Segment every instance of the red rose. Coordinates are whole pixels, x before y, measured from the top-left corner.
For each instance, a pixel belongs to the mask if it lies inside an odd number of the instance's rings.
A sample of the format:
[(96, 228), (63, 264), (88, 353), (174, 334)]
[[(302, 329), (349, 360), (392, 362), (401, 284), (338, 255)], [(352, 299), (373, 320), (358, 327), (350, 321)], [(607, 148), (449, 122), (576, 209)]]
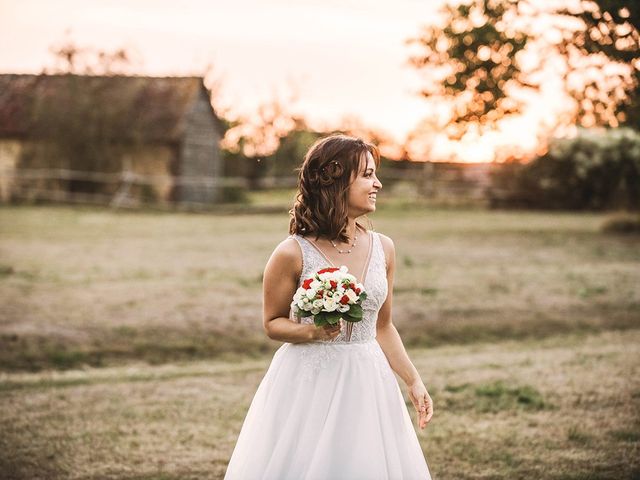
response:
[(337, 289), (337, 282), (336, 282), (332, 280), (331, 279), (330, 284), (332, 289)]
[(361, 289), (357, 288), (355, 288), (354, 291), (357, 295), (359, 295), (361, 291)]
[(319, 274), (334, 272), (339, 270), (339, 268), (332, 267), (328, 267), (328, 268), (323, 269), (317, 272)]
[(347, 304), (348, 304), (349, 300), (348, 296), (344, 295), (343, 296), (340, 300), (340, 303), (344, 305)]
[(303, 286), (304, 289), (310, 289), (310, 285), (313, 281), (315, 279), (308, 279), (304, 281), (302, 286)]

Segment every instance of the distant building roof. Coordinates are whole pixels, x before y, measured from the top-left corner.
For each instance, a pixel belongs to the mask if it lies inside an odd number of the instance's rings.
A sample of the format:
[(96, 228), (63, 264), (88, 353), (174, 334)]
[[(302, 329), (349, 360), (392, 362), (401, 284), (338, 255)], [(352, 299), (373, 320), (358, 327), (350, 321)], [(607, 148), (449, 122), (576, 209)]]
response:
[[(202, 92), (207, 93), (201, 77), (156, 77), (134, 76), (88, 76), (67, 74), (57, 75), (5, 74), (0, 74), (0, 138), (27, 137), (33, 126), (32, 113), (37, 101), (44, 99), (53, 99), (60, 104), (61, 108), (75, 96), (85, 99), (96, 109), (113, 109), (112, 104), (117, 102), (120, 108), (119, 114), (126, 117), (147, 142), (174, 143), (179, 141), (183, 134), (187, 114)], [(211, 107), (211, 112), (221, 134), (225, 133), (222, 123)]]

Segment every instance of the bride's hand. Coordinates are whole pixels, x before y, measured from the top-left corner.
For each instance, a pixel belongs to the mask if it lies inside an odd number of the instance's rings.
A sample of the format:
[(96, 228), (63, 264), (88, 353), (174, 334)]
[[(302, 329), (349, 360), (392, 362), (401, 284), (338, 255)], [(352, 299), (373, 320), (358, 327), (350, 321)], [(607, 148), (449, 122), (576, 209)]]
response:
[(418, 380), (408, 387), (409, 396), (416, 410), (418, 417), (418, 424), (421, 429), (425, 428), (425, 427), (430, 420), (433, 414), (433, 402), (424, 385), (421, 380)]
[(315, 340), (332, 340), (340, 334), (341, 330), (341, 326), (342, 322), (341, 321), (334, 325), (325, 325), (321, 327), (314, 327), (313, 338)]

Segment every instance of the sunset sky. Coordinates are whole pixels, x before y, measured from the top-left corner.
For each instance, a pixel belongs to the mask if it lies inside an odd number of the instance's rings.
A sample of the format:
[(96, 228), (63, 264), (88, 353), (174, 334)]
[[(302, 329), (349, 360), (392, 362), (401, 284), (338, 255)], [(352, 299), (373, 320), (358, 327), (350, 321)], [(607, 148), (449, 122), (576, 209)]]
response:
[[(210, 62), (223, 82), (219, 105), (235, 114), (251, 114), (258, 105), (278, 97), (286, 101), (292, 86), (298, 97), (291, 110), (304, 115), (314, 127), (336, 128), (346, 116), (356, 117), (364, 124), (387, 133), (400, 143), (430, 112), (430, 106), (415, 93), (420, 87), (420, 75), (408, 65), (409, 49), (403, 41), (419, 33), (421, 25), (433, 21), (441, 1), (399, 0), (362, 1), (348, 0), (236, 0), (232, 2), (193, 0), (181, 2), (162, 0), (116, 0), (102, 1), (58, 0), (54, 2), (41, 0), (0, 0), (0, 72), (5, 73), (37, 73), (52, 62), (51, 45), (69, 38), (79, 45), (109, 50), (126, 46), (139, 62), (135, 72), (152, 75), (202, 74)], [(436, 142), (435, 153), (444, 156), (455, 150), (464, 161), (490, 160), (497, 145), (510, 143), (531, 150), (536, 144), (535, 123), (553, 117), (558, 102), (553, 83), (523, 119), (506, 127), (506, 131), (482, 139), (470, 137), (464, 145), (452, 146), (441, 140)]]

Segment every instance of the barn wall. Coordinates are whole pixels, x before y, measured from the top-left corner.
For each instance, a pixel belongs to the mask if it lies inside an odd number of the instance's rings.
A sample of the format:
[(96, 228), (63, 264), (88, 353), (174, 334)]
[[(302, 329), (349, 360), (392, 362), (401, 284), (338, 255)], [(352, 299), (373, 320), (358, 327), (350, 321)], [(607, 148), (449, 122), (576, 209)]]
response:
[[(14, 199), (26, 200), (51, 199), (48, 195), (65, 194), (65, 181), (56, 176), (56, 163), (43, 153), (47, 150), (39, 150), (33, 142), (10, 139), (0, 139), (0, 202), (9, 202)], [(126, 197), (135, 202), (172, 201), (175, 184), (172, 169), (176, 154), (176, 149), (170, 146), (153, 145), (130, 150), (122, 156), (122, 169), (146, 177), (140, 182), (134, 182), (127, 189)], [(22, 168), (20, 163), (22, 152), (33, 150), (39, 157), (31, 159), (36, 169), (53, 169), (51, 174), (55, 177), (39, 176), (35, 178), (19, 178)], [(107, 179), (112, 177), (106, 175), (103, 193), (107, 195), (115, 195), (124, 188), (122, 181), (111, 182)]]
[(17, 140), (4, 139), (0, 139), (0, 201), (5, 202), (9, 201), (15, 185), (15, 179), (14, 175), (22, 149), (22, 142)]
[(173, 192), (174, 184), (172, 169), (172, 165), (175, 155), (175, 150), (167, 146), (157, 145), (159, 146), (147, 146), (133, 150), (123, 156), (123, 170), (127, 170), (139, 175), (147, 176), (150, 185), (136, 184), (131, 188), (129, 197), (145, 201), (152, 201), (156, 200), (165, 201), (171, 201)]
[[(220, 179), (222, 175), (222, 163), (218, 145), (221, 138), (213, 116), (209, 97), (204, 89), (200, 89), (196, 100), (186, 116), (185, 133), (180, 153), (181, 159), (180, 174), (189, 178), (204, 179)], [(221, 198), (221, 189), (217, 186), (191, 185), (184, 185), (179, 188), (179, 196), (178, 201), (205, 203), (214, 203)]]

